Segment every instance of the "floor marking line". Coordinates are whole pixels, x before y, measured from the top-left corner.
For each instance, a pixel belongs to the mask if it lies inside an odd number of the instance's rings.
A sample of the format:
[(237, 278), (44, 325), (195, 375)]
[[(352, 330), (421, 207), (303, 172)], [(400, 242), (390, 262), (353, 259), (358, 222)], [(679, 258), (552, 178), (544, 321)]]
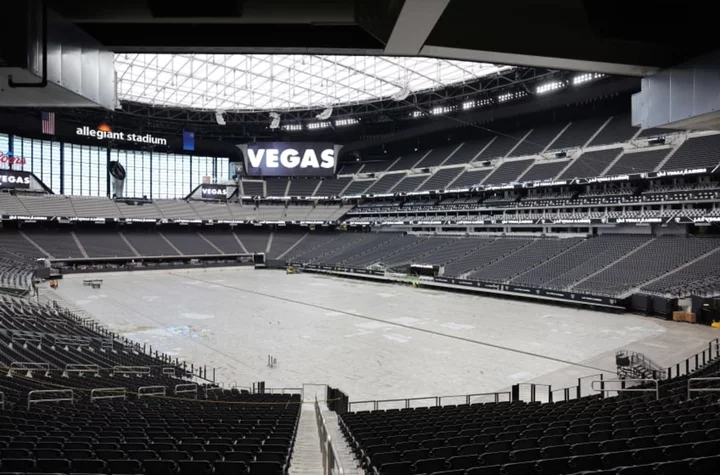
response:
[(177, 274), (170, 272), (171, 275), (208, 284), (216, 285), (238, 291), (281, 301), (309, 307), (322, 310), (340, 313), (345, 315), (370, 321), (382, 323), (398, 327), (447, 338), (514, 353), (564, 364), (612, 374), (616, 374), (616, 370), (609, 370), (536, 353), (503, 346), (478, 340), (452, 335), (399, 323), (392, 322), (356, 313), (301, 301), (289, 298), (246, 289), (226, 284), (218, 283), (184, 275)]

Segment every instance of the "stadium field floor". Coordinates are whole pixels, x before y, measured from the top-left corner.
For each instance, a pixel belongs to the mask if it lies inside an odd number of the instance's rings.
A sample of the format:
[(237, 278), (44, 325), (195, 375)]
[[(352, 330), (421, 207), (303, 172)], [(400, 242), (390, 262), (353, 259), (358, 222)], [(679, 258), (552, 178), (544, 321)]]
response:
[[(577, 378), (603, 372), (608, 379), (615, 374), (615, 351), (622, 348), (641, 352), (666, 367), (702, 350), (720, 332), (708, 327), (625, 314), (617, 314), (518, 301), (310, 274), (288, 275), (281, 271), (239, 268), (226, 269), (125, 272), (65, 276), (57, 290), (65, 300), (93, 315), (99, 323), (136, 341), (181, 359), (217, 368), (216, 380), (246, 388), (256, 381), (266, 381), (266, 387), (299, 387), (304, 383), (326, 383), (344, 390), (352, 401), (443, 395), (459, 395), (505, 390), (515, 383), (532, 381), (552, 384), (554, 389), (577, 384)], [(89, 277), (104, 280), (101, 289), (93, 289), (81, 283)], [(275, 368), (268, 367), (268, 354), (278, 359)]]

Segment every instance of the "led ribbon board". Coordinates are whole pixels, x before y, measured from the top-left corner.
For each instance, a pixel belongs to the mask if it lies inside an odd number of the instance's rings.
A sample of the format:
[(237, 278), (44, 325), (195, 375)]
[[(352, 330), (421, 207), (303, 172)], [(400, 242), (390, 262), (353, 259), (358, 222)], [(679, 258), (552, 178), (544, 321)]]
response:
[(244, 156), (244, 163), (247, 176), (279, 177), (296, 176), (308, 176), (329, 177), (335, 175), (338, 154), (341, 146), (330, 143), (306, 142), (258, 142), (258, 143), (238, 145)]

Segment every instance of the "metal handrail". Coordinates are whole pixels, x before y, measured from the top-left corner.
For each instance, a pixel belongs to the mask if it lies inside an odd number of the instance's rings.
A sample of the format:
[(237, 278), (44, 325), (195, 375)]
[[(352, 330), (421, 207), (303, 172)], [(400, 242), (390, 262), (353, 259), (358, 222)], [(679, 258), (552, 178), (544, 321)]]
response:
[(344, 475), (344, 470), (333, 445), (331, 437), (328, 433), (324, 418), (322, 415), (319, 403), (316, 396), (314, 404), (316, 419), (320, 441), (321, 450), (323, 457), (323, 475)]
[(150, 371), (150, 367), (144, 366), (114, 366), (112, 373), (115, 374), (132, 374), (149, 375), (151, 370)]
[(0, 391), (0, 407), (3, 411), (5, 408), (5, 396), (4, 392)]
[(150, 396), (166, 396), (166, 386), (144, 386), (139, 388), (138, 389), (137, 394), (138, 398)]
[(195, 395), (195, 399), (197, 399), (198, 389), (198, 385), (195, 383), (190, 383), (188, 384), (179, 384), (174, 387), (174, 395), (191, 393)]
[[(720, 358), (720, 338), (716, 338), (708, 343), (708, 348), (689, 357), (684, 361), (684, 365), (680, 362), (673, 366), (667, 367), (667, 379), (671, 379), (690, 374), (691, 372), (695, 371)], [(691, 370), (691, 360), (694, 364)], [(685, 370), (681, 375), (681, 368)]]
[[(92, 389), (90, 394), (90, 398), (91, 402), (101, 399), (113, 399), (118, 398), (127, 399), (127, 392), (126, 388), (117, 387), (115, 388), (100, 388)], [(95, 394), (101, 394), (107, 392), (107, 395), (102, 395), (98, 396)]]
[(99, 373), (100, 369), (98, 365), (94, 364), (66, 364), (65, 371), (66, 372), (89, 373)]
[(398, 402), (404, 402), (404, 408), (409, 410), (411, 401), (433, 400), (435, 404), (426, 406), (431, 407), (442, 406), (443, 399), (458, 398), (465, 398), (465, 404), (471, 404), (471, 399), (474, 397), (485, 396), (490, 396), (493, 398), (493, 402), (501, 402), (502, 396), (507, 396), (507, 401), (512, 401), (512, 396), (510, 391), (504, 392), (497, 392), (479, 393), (463, 395), (435, 396), (408, 398), (377, 400), (372, 400), (348, 402), (348, 411), (352, 412), (352, 405), (369, 404), (373, 405), (373, 410), (379, 410), (379, 405), (383, 403)]
[[(659, 382), (657, 379), (610, 379), (608, 380), (596, 380), (591, 382), (591, 389), (604, 393), (609, 392), (655, 392), (657, 401), (660, 399)], [(632, 382), (638, 382), (642, 383), (646, 382), (650, 382), (654, 383), (655, 387), (654, 389), (650, 388), (624, 388), (626, 387), (610, 389), (605, 389), (605, 383), (615, 383), (618, 382), (623, 383)], [(595, 388), (595, 383), (601, 383), (601, 387), (599, 389)]]
[(691, 388), (691, 382), (696, 381), (720, 381), (720, 377), (707, 377), (703, 378), (692, 378), (688, 379), (687, 384), (687, 399), (691, 399), (691, 392), (720, 392), (720, 388)]
[[(53, 402), (70, 401), (71, 404), (74, 404), (74, 394), (72, 389), (53, 389), (51, 390), (33, 390), (28, 393), (27, 408), (29, 410), (32, 404), (44, 402)], [(66, 395), (65, 397), (61, 397), (37, 399), (33, 399), (33, 395), (39, 395), (50, 394), (52, 393), (57, 394), (61, 393)]]

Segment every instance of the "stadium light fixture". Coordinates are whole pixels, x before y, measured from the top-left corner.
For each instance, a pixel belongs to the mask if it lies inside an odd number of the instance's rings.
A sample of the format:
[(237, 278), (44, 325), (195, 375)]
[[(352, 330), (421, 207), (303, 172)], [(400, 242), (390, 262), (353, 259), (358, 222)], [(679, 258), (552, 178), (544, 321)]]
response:
[(440, 115), (452, 112), (454, 109), (454, 107), (445, 105), (447, 106), (438, 106), (431, 109), (430, 113), (433, 115)]
[(574, 77), (572, 81), (573, 85), (577, 85), (585, 83), (605, 76), (605, 74), (599, 73), (582, 73)]
[(412, 112), (411, 111), (410, 116), (413, 118), (419, 118), (424, 116), (425, 115), (422, 111), (418, 110), (416, 110)]
[(536, 88), (536, 93), (541, 94), (548, 93), (553, 91), (558, 90), (566, 86), (568, 84), (564, 81), (550, 81), (552, 82), (545, 83), (541, 85)]
[(339, 127), (353, 125), (359, 123), (359, 120), (355, 118), (345, 118), (343, 119), (336, 119), (334, 123), (336, 127)]
[(497, 97), (498, 102), (505, 102), (510, 100), (517, 99), (524, 97), (525, 97), (529, 94), (527, 92), (523, 90), (518, 90), (520, 91), (507, 92), (509, 93), (502, 94)]
[(307, 127), (308, 127), (309, 130), (314, 130), (323, 129), (327, 128), (331, 126), (330, 122), (326, 121), (321, 121), (323, 122), (317, 122), (309, 123)]
[(300, 124), (286, 124), (282, 126), (282, 130), (287, 131), (298, 131), (302, 130), (302, 125)]

